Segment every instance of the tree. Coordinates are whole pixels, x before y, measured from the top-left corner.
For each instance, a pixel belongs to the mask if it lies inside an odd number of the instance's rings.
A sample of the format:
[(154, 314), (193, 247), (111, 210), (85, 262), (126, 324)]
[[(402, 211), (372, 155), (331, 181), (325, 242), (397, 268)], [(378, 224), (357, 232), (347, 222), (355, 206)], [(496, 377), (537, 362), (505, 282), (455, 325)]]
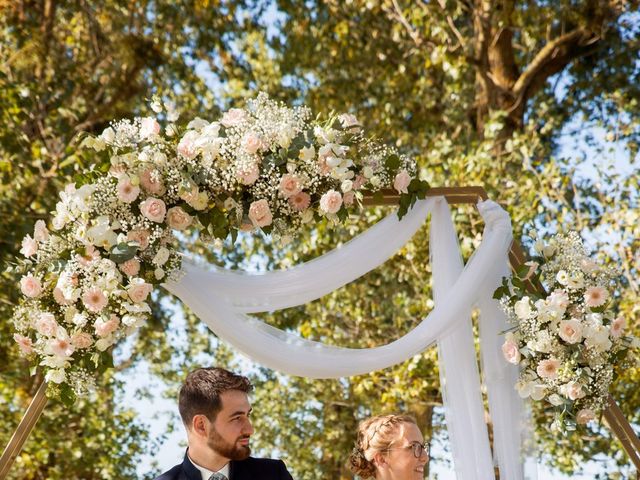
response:
[[(638, 259), (633, 253), (638, 246), (637, 207), (638, 178), (617, 168), (605, 169), (598, 161), (607, 157), (612, 138), (600, 143), (601, 149), (590, 150), (596, 168), (592, 175), (577, 177), (575, 162), (557, 156), (564, 137), (584, 133), (582, 145), (589, 144), (586, 131), (573, 131), (577, 122), (605, 132), (627, 150), (630, 164), (634, 167), (638, 137), (637, 81), (638, 35), (637, 2), (549, 2), (475, 1), (401, 2), (393, 0), (295, 2), (283, 0), (271, 2), (277, 12), (277, 35), (260, 38), (243, 47), (252, 70), (273, 74), (248, 78), (237, 89), (242, 94), (250, 85), (287, 98), (305, 102), (315, 111), (351, 109), (368, 128), (417, 156), (426, 177), (433, 186), (482, 184), (493, 198), (507, 204), (518, 237), (531, 246), (522, 229), (532, 225), (546, 232), (568, 227), (580, 231), (606, 262), (622, 262), (626, 283), (617, 303), (637, 333)], [(406, 363), (373, 375), (323, 383), (288, 377), (277, 386), (272, 375), (266, 375), (267, 390), (276, 388), (277, 395), (257, 393), (263, 410), (284, 413), (279, 405), (286, 398), (286, 424), (275, 423), (271, 417), (260, 421), (266, 441), (277, 444), (301, 478), (350, 478), (342, 467), (357, 420), (372, 412), (401, 409), (428, 416), (440, 401), (436, 386), (434, 353), (430, 351)], [(384, 343), (399, 336), (429, 310), (425, 273), (427, 241), (422, 235), (385, 266), (319, 303), (268, 316), (268, 321), (314, 339), (361, 347)], [(540, 446), (549, 454), (547, 461), (568, 473), (578, 471), (583, 461), (603, 452), (622, 466), (627, 461), (604, 427), (595, 435), (578, 433), (561, 438), (547, 428), (549, 421), (542, 406), (536, 411)], [(330, 232), (320, 228), (280, 254), (268, 246), (252, 245), (273, 260), (271, 267), (302, 261), (324, 253), (379, 217), (380, 211), (363, 215), (351, 228)], [(637, 368), (624, 370), (613, 392), (630, 419), (638, 423)], [(477, 218), (466, 208), (455, 214), (466, 257), (479, 229)], [(283, 431), (296, 433), (282, 444)], [(310, 436), (297, 429), (301, 422)], [(590, 236), (589, 229), (605, 234)], [(313, 392), (312, 402), (303, 392)]]

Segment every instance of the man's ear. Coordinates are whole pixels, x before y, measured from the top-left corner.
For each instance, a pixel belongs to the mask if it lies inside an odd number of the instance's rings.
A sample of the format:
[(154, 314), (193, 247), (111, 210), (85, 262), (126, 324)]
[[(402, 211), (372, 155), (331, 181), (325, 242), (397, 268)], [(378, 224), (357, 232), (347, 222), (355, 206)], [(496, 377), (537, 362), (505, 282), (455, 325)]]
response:
[(201, 414), (196, 414), (192, 419), (191, 425), (191, 429), (193, 433), (199, 436), (208, 436), (209, 421), (206, 416)]

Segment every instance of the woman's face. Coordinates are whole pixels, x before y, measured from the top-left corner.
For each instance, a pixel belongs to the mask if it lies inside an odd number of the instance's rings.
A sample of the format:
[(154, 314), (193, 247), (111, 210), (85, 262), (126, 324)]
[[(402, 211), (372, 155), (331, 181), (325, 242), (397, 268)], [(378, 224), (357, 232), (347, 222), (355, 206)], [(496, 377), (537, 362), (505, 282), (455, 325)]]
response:
[(424, 438), (417, 426), (411, 423), (401, 423), (397, 437), (390, 446), (388, 451), (384, 453), (384, 460), (385, 464), (379, 466), (379, 470), (385, 474), (380, 477), (390, 480), (422, 480), (424, 477), (424, 467), (428, 459), (426, 451), (421, 452), (420, 458), (416, 458), (412, 447), (417, 444), (424, 444)]

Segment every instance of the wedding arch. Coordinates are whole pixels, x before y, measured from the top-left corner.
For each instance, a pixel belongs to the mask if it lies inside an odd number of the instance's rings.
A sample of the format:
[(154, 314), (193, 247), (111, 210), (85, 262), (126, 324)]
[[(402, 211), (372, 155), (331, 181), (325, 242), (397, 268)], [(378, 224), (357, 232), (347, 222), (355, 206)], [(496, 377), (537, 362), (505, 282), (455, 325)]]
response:
[[(44, 222), (37, 223), (33, 236), (23, 240), (24, 263), (21, 290), (26, 298), (14, 315), (17, 343), (47, 374), (0, 460), (0, 476), (7, 473), (46, 404), (47, 389), (67, 403), (81, 393), (87, 374), (109, 364), (108, 349), (120, 338), (136, 330), (149, 310), (146, 300), (154, 285), (161, 284), (191, 308), (217, 335), (259, 363), (289, 374), (314, 378), (333, 378), (365, 373), (400, 363), (437, 342), (440, 365), (442, 392), (456, 475), (461, 479), (523, 479), (523, 401), (514, 390), (519, 368), (503, 360), (500, 333), (508, 329), (507, 317), (493, 296), (502, 279), (525, 264), (524, 252), (512, 237), (510, 216), (479, 187), (431, 188), (419, 178), (413, 162), (392, 149), (366, 139), (354, 115), (335, 116), (315, 125), (304, 108), (289, 109), (260, 95), (247, 109), (229, 109), (217, 123), (195, 118), (181, 132), (171, 111), (162, 112), (168, 122), (162, 137), (160, 124), (154, 117), (116, 123), (98, 138), (87, 137), (84, 144), (97, 152), (99, 168), (62, 192), (50, 233)], [(425, 222), (430, 215), (430, 250), (435, 308), (415, 329), (389, 344), (371, 349), (341, 348), (307, 340), (265, 324), (247, 314), (281, 309), (313, 301), (376, 268), (403, 246)], [(261, 229), (282, 243), (314, 220), (343, 221), (360, 206), (398, 204), (400, 209), (333, 252), (291, 269), (255, 275), (227, 271), (182, 260), (171, 246), (172, 230), (186, 230), (195, 224), (212, 237), (222, 238), (241, 230)], [(485, 225), (482, 241), (467, 265), (463, 265), (449, 204), (476, 203)], [(640, 442), (612, 398), (603, 414), (634, 464), (640, 469)], [(493, 452), (486, 425), (471, 319), (472, 308), (480, 309), (479, 331), (483, 372), (493, 430)], [(525, 287), (534, 291), (542, 286), (528, 280)]]

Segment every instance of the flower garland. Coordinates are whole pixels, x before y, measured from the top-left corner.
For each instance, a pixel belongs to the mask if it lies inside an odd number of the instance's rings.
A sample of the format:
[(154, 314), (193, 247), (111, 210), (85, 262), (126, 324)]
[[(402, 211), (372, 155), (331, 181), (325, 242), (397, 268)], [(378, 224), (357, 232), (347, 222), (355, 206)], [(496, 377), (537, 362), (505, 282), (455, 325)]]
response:
[(49, 229), (43, 220), (36, 222), (34, 233), (23, 238), (21, 252), (25, 258), (17, 267), (23, 299), (14, 312), (15, 338), (23, 354), (43, 369), (53, 394), (70, 403), (91, 384), (92, 375), (113, 365), (109, 349), (120, 339), (132, 334), (151, 313), (147, 298), (157, 284), (180, 274), (181, 262), (174, 232), (197, 228), (205, 238), (235, 238), (238, 231), (261, 230), (286, 244), (301, 229), (323, 219), (337, 225), (362, 204), (363, 191), (375, 192), (392, 186), (400, 195), (400, 217), (427, 191), (427, 183), (416, 178), (416, 165), (394, 149), (366, 139), (356, 116), (346, 114), (312, 122), (308, 107), (288, 107), (260, 94), (243, 109), (232, 108), (212, 123), (197, 117), (182, 128), (176, 122), (180, 116), (173, 106), (154, 100), (151, 106), (165, 125), (153, 117), (116, 121), (98, 137), (86, 137), (82, 145), (94, 152), (96, 167), (62, 191)]
[[(504, 278), (502, 286), (495, 291), (494, 298), (499, 299), (503, 308), (514, 327), (507, 334), (502, 349), (506, 361), (520, 366), (520, 377), (515, 387), (521, 397), (548, 402), (554, 412), (553, 427), (559, 430), (574, 430), (577, 424), (585, 424), (595, 419), (608, 403), (609, 389), (615, 375), (614, 366), (624, 358), (629, 348), (638, 344), (637, 340), (625, 334), (626, 320), (614, 314), (612, 301), (618, 275), (613, 270), (599, 265), (590, 258), (578, 234), (572, 232), (554, 236), (548, 243), (536, 238), (535, 249), (539, 257), (525, 265), (510, 279)], [(536, 292), (526, 287), (527, 282), (533, 285), (541, 282), (549, 293)]]

